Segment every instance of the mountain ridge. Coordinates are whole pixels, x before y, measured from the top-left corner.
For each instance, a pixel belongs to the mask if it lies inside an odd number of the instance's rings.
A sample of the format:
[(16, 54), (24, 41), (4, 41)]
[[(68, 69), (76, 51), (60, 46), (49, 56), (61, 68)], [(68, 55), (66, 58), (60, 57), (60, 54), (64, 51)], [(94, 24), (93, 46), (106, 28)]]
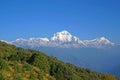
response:
[(81, 40), (77, 37), (70, 34), (68, 31), (64, 30), (63, 31), (55, 33), (50, 39), (45, 37), (43, 38), (38, 37), (40, 38), (33, 38), (25, 39), (21, 38), (14, 40), (16, 41), (12, 41), (9, 43), (14, 44), (21, 47), (27, 45), (25, 46), (40, 47), (51, 47), (66, 48), (98, 48), (111, 47), (115, 45), (115, 44), (107, 39), (108, 38), (102, 37), (91, 40)]

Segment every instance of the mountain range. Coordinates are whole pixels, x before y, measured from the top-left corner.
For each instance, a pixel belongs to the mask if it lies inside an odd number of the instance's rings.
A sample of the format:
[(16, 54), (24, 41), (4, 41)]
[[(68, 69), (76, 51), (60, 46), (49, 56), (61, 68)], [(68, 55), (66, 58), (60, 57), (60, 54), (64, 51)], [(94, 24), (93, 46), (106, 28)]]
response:
[(26, 46), (24, 47), (29, 47), (33, 48), (38, 47), (51, 47), (66, 48), (98, 48), (111, 47), (115, 45), (115, 44), (104, 37), (97, 38), (92, 40), (81, 40), (77, 37), (70, 34), (68, 31), (64, 30), (63, 31), (55, 33), (51, 38), (52, 39), (44, 38), (35, 38), (24, 39), (22, 38), (14, 40), (16, 41), (9, 42), (11, 43), (21, 47)]
[(102, 37), (90, 40), (82, 40), (75, 36), (71, 35), (68, 31), (64, 30), (63, 31), (55, 33), (50, 39), (46, 38), (32, 38), (26, 39), (20, 38), (13, 41), (7, 42), (9, 41), (0, 40), (7, 43), (17, 45), (15, 46), (21, 47), (27, 49), (32, 49), (41, 51), (46, 53), (47, 55), (56, 57), (60, 60), (65, 61), (63, 62), (68, 62), (78, 66), (91, 69), (98, 72), (103, 72), (115, 75), (119, 77), (120, 77), (120, 73), (119, 69), (120, 65), (119, 61), (120, 55), (120, 45), (117, 44), (112, 42), (106, 38), (104, 37)]

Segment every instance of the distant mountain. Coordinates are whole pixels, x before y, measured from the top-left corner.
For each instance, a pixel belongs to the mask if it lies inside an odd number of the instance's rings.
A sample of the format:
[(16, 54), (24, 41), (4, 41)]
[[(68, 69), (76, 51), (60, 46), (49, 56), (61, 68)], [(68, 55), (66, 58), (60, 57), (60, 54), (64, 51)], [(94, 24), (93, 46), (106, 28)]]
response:
[(50, 38), (52, 39), (44, 38), (36, 38), (22, 39), (24, 38), (16, 39), (16, 40), (11, 42), (11, 43), (21, 47), (27, 47), (34, 48), (38, 47), (36, 48), (41, 47), (51, 47), (66, 48), (99, 48), (110, 47), (114, 46), (114, 43), (110, 42), (109, 40), (104, 37), (99, 38), (91, 40), (81, 40), (77, 37), (70, 34), (68, 31), (64, 30), (65, 31), (58, 32), (53, 35), (54, 36)]
[(46, 53), (47, 55), (56, 57), (60, 60), (71, 63), (75, 65), (80, 66), (85, 68), (89, 68), (95, 71), (102, 72), (104, 72), (116, 75), (116, 76), (120, 77), (120, 72), (115, 70), (118, 70), (120, 65), (119, 61), (120, 55), (120, 45), (114, 43), (107, 39), (108, 38), (102, 37), (91, 40), (81, 40), (77, 37), (70, 34), (68, 31), (64, 30), (65, 31), (58, 32), (53, 35), (50, 39), (46, 38), (33, 38), (25, 39), (21, 38), (17, 39), (14, 41), (9, 42), (2, 40), (0, 41), (5, 42), (6, 42), (10, 44), (13, 44), (19, 47), (21, 47), (27, 49), (32, 49), (41, 51)]
[(8, 44), (0, 41), (0, 80), (119, 80), (116, 77), (108, 74), (99, 73), (92, 71), (88, 69), (78, 67), (68, 63), (65, 63), (61, 61), (57, 60), (57, 58), (48, 56), (41, 52), (33, 50), (26, 50), (22, 48), (19, 48), (13, 45)]
[(111, 42), (107, 39), (104, 37), (100, 37), (102, 38), (98, 38), (91, 40), (84, 40), (83, 42), (90, 48), (100, 48), (109, 47), (113, 47), (115, 44)]

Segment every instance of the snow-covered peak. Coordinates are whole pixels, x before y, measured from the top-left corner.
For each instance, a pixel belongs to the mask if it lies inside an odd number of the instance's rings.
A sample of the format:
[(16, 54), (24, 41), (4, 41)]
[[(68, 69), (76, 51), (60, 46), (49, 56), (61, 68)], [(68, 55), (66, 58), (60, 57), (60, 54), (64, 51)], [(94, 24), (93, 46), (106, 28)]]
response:
[(26, 39), (21, 38), (14, 40), (17, 42), (21, 42), (26, 41)]
[(110, 42), (107, 38), (103, 37), (99, 37), (101, 38), (97, 38), (92, 40), (83, 40), (83, 41), (88, 47), (101, 48), (114, 46), (114, 43)]
[(50, 40), (47, 38), (30, 38), (27, 40), (32, 41), (43, 41), (48, 42)]
[(107, 38), (103, 37), (95, 39), (98, 40), (96, 41), (100, 43), (111, 44), (111, 43)]
[(106, 38), (104, 37), (99, 38), (102, 40), (106, 40)]
[(72, 37), (74, 37), (67, 31), (66, 30), (59, 32), (55, 33), (51, 39), (53, 41), (58, 41), (67, 42), (71, 42), (72, 41)]
[(44, 41), (49, 42), (49, 39), (47, 38), (39, 38)]
[(104, 37), (99, 37), (101, 38), (97, 38), (92, 40), (84, 40), (84, 42), (93, 43), (91, 42), (97, 43), (101, 43), (110, 44), (111, 43), (108, 39)]
[(59, 33), (65, 35), (70, 35), (70, 34), (67, 30), (63, 30), (63, 31), (57, 33)]

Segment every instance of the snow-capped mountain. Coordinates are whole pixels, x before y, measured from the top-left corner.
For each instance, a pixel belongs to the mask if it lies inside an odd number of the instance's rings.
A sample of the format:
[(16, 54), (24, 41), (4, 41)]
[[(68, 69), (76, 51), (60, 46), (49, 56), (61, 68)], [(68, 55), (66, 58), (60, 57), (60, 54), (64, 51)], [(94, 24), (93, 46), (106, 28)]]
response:
[(68, 31), (65, 30), (61, 32), (57, 32), (56, 35), (55, 33), (51, 39), (51, 41), (55, 41), (56, 43), (56, 41), (59, 42), (76, 42), (80, 41), (79, 38), (76, 37), (71, 35)]
[(95, 48), (93, 47), (97, 48), (108, 47), (114, 46), (114, 43), (110, 42), (109, 40), (104, 37), (100, 37), (102, 38), (98, 38), (91, 40), (83, 40), (83, 41), (88, 47), (92, 47)]
[(58, 32), (53, 35), (53, 37), (51, 37), (51, 42), (54, 43), (59, 44), (59, 46), (61, 46), (62, 48), (62, 46), (70, 48), (68, 47), (85, 47), (85, 45), (78, 37), (71, 35), (68, 31), (64, 30), (65, 31)]
[(85, 47), (94, 48), (101, 48), (105, 47), (112, 46), (115, 44), (109, 41), (109, 40), (104, 37), (98, 38), (91, 40), (81, 40), (77, 37), (70, 34), (68, 31), (64, 30), (65, 31), (58, 32), (53, 35), (54, 36), (50, 38), (52, 39), (44, 38), (36, 38), (22, 39), (24, 38), (16, 39), (16, 40), (11, 42), (11, 43), (21, 47), (28, 47), (32, 48), (41, 47), (52, 47), (67, 48), (87, 48)]

